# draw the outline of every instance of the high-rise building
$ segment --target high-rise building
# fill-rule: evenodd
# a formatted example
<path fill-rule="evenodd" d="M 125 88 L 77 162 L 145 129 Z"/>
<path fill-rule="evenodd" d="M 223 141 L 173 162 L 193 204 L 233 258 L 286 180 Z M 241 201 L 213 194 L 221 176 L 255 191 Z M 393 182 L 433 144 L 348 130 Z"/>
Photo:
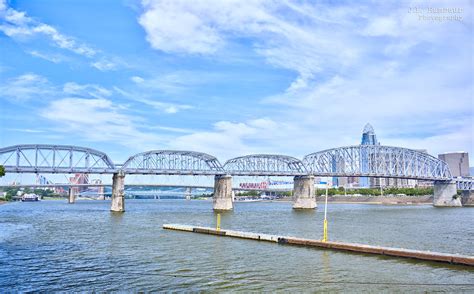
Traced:
<path fill-rule="evenodd" d="M 461 152 L 450 152 L 437 155 L 439 159 L 447 163 L 453 177 L 470 177 L 469 166 L 469 156 L 467 152 L 459 151 Z"/>
<path fill-rule="evenodd" d="M 377 140 L 377 138 L 374 130 L 371 124 L 367 123 L 364 128 L 362 136 L 361 145 L 380 145 L 380 144 Z M 376 184 L 376 179 L 370 179 L 366 177 L 361 177 L 359 181 L 359 186 L 362 187 L 366 187 L 375 186 Z M 366 154 L 363 149 L 361 155 L 361 164 L 362 162 L 361 171 L 364 172 L 368 172 L 369 166 L 368 167 L 369 161 L 368 154 Z"/>
<path fill-rule="evenodd" d="M 379 187 L 427 187 L 432 186 L 432 182 L 430 181 L 415 180 L 411 179 L 387 178 L 371 178 L 365 177 L 353 178 L 333 178 L 333 184 L 336 186 L 341 186 L 369 188 L 370 187 L 374 188 Z M 380 145 L 377 139 L 374 129 L 370 123 L 367 123 L 364 127 L 362 135 L 361 145 Z M 363 147 L 360 154 L 361 158 L 361 172 L 369 172 L 369 167 L 370 155 Z M 341 160 L 333 159 L 332 166 L 333 171 L 344 169 L 344 162 Z M 468 156 L 466 152 L 462 160 L 463 168 L 462 166 L 463 174 L 469 174 L 468 161 Z M 417 151 L 424 153 L 428 153 L 426 149 L 418 149 Z M 451 172 L 454 169 L 450 165 Z M 456 175 L 453 171 L 453 176 L 457 176 Z M 462 159 L 458 159 L 459 162 Z"/>
<path fill-rule="evenodd" d="M 372 126 L 370 123 L 367 123 L 364 128 L 363 131 L 361 143 L 361 145 L 380 145 L 380 143 L 378 143 L 376 135 Z"/>

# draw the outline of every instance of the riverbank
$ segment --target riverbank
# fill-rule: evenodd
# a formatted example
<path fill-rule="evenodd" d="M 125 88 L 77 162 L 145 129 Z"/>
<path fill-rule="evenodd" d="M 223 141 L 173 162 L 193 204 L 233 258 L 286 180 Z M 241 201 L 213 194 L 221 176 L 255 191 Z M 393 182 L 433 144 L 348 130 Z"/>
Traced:
<path fill-rule="evenodd" d="M 390 205 L 416 205 L 433 204 L 433 195 L 415 196 L 398 196 L 394 195 L 380 196 L 354 196 L 336 195 L 328 196 L 328 202 L 333 203 L 342 203 L 340 204 L 349 203 L 369 204 Z M 317 196 L 316 199 L 317 203 L 325 203 L 325 196 Z M 280 201 L 292 201 L 292 197 L 288 197 L 277 200 Z"/>
<path fill-rule="evenodd" d="M 384 196 L 353 196 L 335 195 L 333 196 L 328 196 L 328 202 L 335 203 L 360 203 L 371 204 L 394 205 L 410 205 L 429 204 L 433 203 L 433 195 L 417 196 L 398 196 L 394 195 Z M 318 202 L 324 202 L 326 197 L 320 196 L 316 198 Z"/>

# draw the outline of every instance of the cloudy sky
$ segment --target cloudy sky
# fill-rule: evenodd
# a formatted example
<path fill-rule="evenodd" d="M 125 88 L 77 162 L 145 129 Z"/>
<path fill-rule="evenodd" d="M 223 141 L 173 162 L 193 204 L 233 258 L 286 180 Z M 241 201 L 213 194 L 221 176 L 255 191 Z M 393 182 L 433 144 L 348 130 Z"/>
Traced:
<path fill-rule="evenodd" d="M 281 153 L 299 157 L 309 153 L 332 147 L 359 144 L 362 130 L 367 121 L 372 124 L 382 144 L 426 149 L 433 155 L 443 152 L 464 150 L 470 152 L 471 166 L 474 165 L 473 130 L 474 120 L 473 84 L 473 1 L 374 1 L 317 1 L 251 0 L 247 1 L 113 0 L 56 0 L 26 1 L 0 0 L 0 146 L 29 143 L 68 144 L 91 147 L 106 152 L 118 163 L 132 154 L 153 149 L 173 149 L 202 151 L 217 156 L 221 161 L 244 154 L 257 153 Z M 449 8 L 456 12 L 434 13 L 429 8 Z"/>

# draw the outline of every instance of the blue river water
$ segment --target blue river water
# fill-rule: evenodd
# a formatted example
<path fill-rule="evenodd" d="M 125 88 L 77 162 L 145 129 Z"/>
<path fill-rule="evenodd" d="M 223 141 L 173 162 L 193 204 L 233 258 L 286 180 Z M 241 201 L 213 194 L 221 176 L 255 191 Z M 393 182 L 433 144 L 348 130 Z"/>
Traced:
<path fill-rule="evenodd" d="M 163 230 L 162 223 L 174 223 L 205 226 L 216 226 L 216 216 L 209 201 L 191 200 L 126 200 L 126 213 L 111 213 L 109 201 L 79 201 L 73 205 L 61 201 L 43 201 L 35 203 L 9 203 L 0 206 L 0 292 L 13 291 L 168 291 L 289 291 L 304 292 L 327 291 L 347 292 L 370 291 L 423 292 L 427 291 L 474 292 L 474 268 L 470 267 L 362 254 L 328 251 L 320 249 L 288 246 L 255 241 Z M 474 208 L 435 208 L 429 205 L 413 206 L 388 206 L 361 204 L 330 204 L 328 212 L 329 240 L 474 255 Z M 250 203 L 236 203 L 234 211 L 222 214 L 222 227 L 237 230 L 320 239 L 322 235 L 323 211 L 322 205 L 316 211 L 293 211 L 289 202 L 255 202 Z"/>

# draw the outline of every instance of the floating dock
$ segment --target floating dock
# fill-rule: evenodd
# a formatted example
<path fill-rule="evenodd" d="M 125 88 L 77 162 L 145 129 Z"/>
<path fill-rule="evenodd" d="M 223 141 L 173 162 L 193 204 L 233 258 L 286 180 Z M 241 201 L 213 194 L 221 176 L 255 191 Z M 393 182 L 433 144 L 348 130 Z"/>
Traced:
<path fill-rule="evenodd" d="M 374 246 L 360 244 L 340 242 L 328 241 L 324 242 L 319 240 L 308 239 L 293 237 L 254 233 L 222 229 L 218 230 L 214 228 L 206 227 L 195 227 L 187 225 L 173 224 L 163 224 L 164 229 L 181 231 L 221 236 L 247 239 L 292 245 L 321 248 L 333 250 L 357 252 L 362 253 L 414 259 L 447 263 L 474 266 L 474 256 L 461 255 L 457 254 L 449 254 L 427 251 L 412 250 L 397 248 Z"/>

